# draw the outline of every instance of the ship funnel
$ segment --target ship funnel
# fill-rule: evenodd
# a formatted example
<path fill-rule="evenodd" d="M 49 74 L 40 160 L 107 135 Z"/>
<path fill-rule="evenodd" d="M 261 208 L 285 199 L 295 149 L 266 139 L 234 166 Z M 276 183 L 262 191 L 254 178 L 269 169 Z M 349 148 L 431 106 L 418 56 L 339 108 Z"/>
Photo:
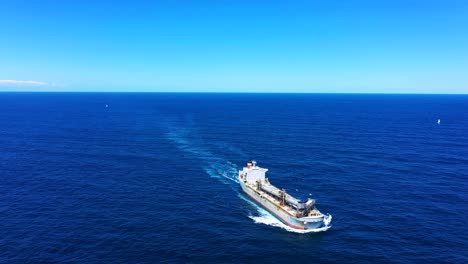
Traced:
<path fill-rule="evenodd" d="M 252 166 L 252 161 L 248 161 L 247 163 L 247 167 L 249 170 Z"/>

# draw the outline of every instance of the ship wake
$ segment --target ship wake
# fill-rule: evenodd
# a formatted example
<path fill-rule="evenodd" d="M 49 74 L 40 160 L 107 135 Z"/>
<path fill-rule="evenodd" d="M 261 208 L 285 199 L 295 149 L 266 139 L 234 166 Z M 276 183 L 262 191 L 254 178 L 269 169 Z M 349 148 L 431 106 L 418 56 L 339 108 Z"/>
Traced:
<path fill-rule="evenodd" d="M 194 125 L 195 124 L 190 118 L 187 122 L 186 126 L 182 127 L 176 125 L 172 122 L 166 122 L 165 126 L 169 129 L 166 135 L 167 139 L 173 142 L 179 149 L 192 157 L 200 160 L 203 168 L 210 177 L 215 178 L 226 184 L 239 183 L 237 178 L 238 172 L 238 166 L 235 164 L 211 152 L 209 147 L 203 139 L 199 135 L 198 131 Z M 210 142 L 213 144 L 222 145 L 223 148 L 227 148 L 231 150 L 236 150 L 236 148 L 226 143 L 216 142 Z M 236 151 L 240 152 L 242 151 L 238 150 Z"/>

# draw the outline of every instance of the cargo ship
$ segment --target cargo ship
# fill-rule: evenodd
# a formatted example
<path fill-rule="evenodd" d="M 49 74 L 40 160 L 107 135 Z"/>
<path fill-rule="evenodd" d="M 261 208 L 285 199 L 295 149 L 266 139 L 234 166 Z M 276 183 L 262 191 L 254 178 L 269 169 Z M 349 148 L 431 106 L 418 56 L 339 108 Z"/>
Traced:
<path fill-rule="evenodd" d="M 315 200 L 310 198 L 306 201 L 302 201 L 293 197 L 283 189 L 280 189 L 271 184 L 265 175 L 268 169 L 259 167 L 255 161 L 251 160 L 247 164 L 239 173 L 239 181 L 242 189 L 251 199 L 271 213 L 283 223 L 292 228 L 301 230 L 322 229 L 327 229 L 330 227 L 332 216 L 322 214 L 315 206 Z"/>

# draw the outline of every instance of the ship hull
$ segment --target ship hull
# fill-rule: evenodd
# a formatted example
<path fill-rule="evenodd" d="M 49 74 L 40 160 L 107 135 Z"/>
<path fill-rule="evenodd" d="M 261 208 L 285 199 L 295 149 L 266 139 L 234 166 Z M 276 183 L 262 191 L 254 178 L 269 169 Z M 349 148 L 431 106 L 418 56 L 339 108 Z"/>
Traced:
<path fill-rule="evenodd" d="M 302 230 L 314 229 L 321 228 L 326 226 L 325 221 L 325 216 L 310 218 L 297 218 L 291 215 L 277 205 L 273 203 L 262 197 L 258 194 L 252 188 L 248 186 L 240 179 L 240 184 L 243 191 L 255 202 L 272 214 L 279 220 L 283 223 L 292 228 Z"/>

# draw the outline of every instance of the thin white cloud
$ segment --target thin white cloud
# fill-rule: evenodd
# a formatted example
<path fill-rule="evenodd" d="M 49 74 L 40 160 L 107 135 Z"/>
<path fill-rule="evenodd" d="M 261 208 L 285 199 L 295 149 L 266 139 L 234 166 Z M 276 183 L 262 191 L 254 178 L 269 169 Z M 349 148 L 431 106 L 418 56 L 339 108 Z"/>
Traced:
<path fill-rule="evenodd" d="M 16 80 L 0 80 L 0 85 L 9 86 L 47 86 L 51 84 L 47 82 L 36 81 L 32 81 Z"/>

